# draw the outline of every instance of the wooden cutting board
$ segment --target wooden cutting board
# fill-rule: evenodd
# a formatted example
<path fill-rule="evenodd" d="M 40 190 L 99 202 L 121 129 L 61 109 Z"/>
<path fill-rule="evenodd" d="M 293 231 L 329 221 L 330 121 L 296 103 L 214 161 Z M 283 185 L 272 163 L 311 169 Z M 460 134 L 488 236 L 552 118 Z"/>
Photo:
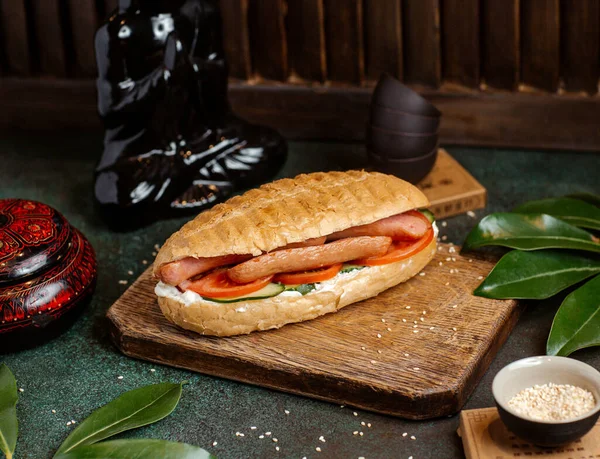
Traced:
<path fill-rule="evenodd" d="M 455 413 L 460 410 L 517 321 L 520 310 L 516 301 L 499 301 L 475 297 L 470 294 L 494 264 L 483 259 L 461 257 L 451 245 L 442 244 L 435 258 L 420 275 L 371 299 L 345 307 L 338 312 L 307 322 L 285 326 L 281 329 L 228 338 L 205 337 L 179 328 L 167 321 L 160 311 L 153 291 L 155 283 L 148 268 L 108 311 L 112 338 L 119 349 L 129 356 L 226 378 L 410 419 L 426 419 Z"/>

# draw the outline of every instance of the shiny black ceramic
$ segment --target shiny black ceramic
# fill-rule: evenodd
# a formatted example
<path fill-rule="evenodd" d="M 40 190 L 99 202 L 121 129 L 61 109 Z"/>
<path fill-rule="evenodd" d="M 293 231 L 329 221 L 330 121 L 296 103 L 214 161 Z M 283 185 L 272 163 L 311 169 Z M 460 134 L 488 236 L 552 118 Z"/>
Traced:
<path fill-rule="evenodd" d="M 384 73 L 380 78 L 372 96 L 371 102 L 380 106 L 417 115 L 440 117 L 441 113 L 437 108 L 415 92 L 387 73 Z"/>
<path fill-rule="evenodd" d="M 374 103 L 370 106 L 370 124 L 375 127 L 393 131 L 408 133 L 420 133 L 433 134 L 437 133 L 440 123 L 440 117 L 432 116 L 426 116 L 416 115 L 383 107 Z"/>
<path fill-rule="evenodd" d="M 438 134 L 400 133 L 395 131 L 391 131 L 379 128 L 369 125 L 367 128 L 367 148 L 375 152 L 381 156 L 385 156 L 396 159 L 404 159 L 422 156 L 430 152 L 437 145 L 438 139 Z"/>
<path fill-rule="evenodd" d="M 231 112 L 227 97 L 227 82 L 228 72 L 222 45 L 220 14 L 216 2 L 209 0 L 121 0 L 118 7 L 96 34 L 96 56 L 99 74 L 97 82 L 99 111 L 105 126 L 104 151 L 96 170 L 95 191 L 96 202 L 103 215 L 115 229 L 135 228 L 154 220 L 200 210 L 226 198 L 239 189 L 252 187 L 273 177 L 286 160 L 287 148 L 284 139 L 276 132 L 267 128 L 250 124 L 238 118 Z"/>
<path fill-rule="evenodd" d="M 379 155 L 371 150 L 368 151 L 368 158 L 370 167 L 374 170 L 385 173 L 394 175 L 411 183 L 415 184 L 422 180 L 432 169 L 437 158 L 438 150 L 437 145 L 432 151 L 419 157 L 402 159 L 394 159 Z"/>

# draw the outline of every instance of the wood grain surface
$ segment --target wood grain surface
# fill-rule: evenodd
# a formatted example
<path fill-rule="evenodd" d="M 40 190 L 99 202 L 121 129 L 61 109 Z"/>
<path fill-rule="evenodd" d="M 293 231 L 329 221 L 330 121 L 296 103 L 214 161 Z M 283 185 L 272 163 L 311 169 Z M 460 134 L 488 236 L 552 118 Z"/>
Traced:
<path fill-rule="evenodd" d="M 205 337 L 179 328 L 167 321 L 160 311 L 153 291 L 155 283 L 148 269 L 108 311 L 111 335 L 118 348 L 126 355 L 168 365 L 391 415 L 414 419 L 426 419 L 456 413 L 463 405 L 517 321 L 520 310 L 516 301 L 500 301 L 474 297 L 470 293 L 494 265 L 489 260 L 461 257 L 451 245 L 442 244 L 435 258 L 420 275 L 371 299 L 348 306 L 338 312 L 307 322 L 285 326 L 281 329 L 228 338 Z"/>

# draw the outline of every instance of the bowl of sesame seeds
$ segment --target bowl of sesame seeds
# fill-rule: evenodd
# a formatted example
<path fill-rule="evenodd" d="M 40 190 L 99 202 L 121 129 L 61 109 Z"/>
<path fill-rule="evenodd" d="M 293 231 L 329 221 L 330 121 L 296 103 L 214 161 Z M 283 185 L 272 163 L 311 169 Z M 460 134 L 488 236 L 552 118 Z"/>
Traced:
<path fill-rule="evenodd" d="M 577 440 L 591 430 L 600 416 L 600 372 L 589 365 L 571 358 L 551 356 L 539 356 L 522 359 L 509 364 L 496 374 L 492 384 L 492 391 L 501 419 L 510 431 L 521 438 L 539 446 L 560 446 Z"/>

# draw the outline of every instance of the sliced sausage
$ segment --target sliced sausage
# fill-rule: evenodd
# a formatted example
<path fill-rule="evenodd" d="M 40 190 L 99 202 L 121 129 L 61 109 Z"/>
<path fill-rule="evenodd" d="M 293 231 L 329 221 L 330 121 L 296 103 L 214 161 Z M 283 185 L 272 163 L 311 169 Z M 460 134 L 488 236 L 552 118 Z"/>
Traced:
<path fill-rule="evenodd" d="M 323 245 L 326 241 L 326 237 L 324 237 L 326 236 L 308 239 L 302 242 L 292 243 L 280 248 L 274 250 L 282 250 L 294 248 L 299 248 L 312 246 Z"/>
<path fill-rule="evenodd" d="M 414 212 L 406 212 L 408 213 L 399 214 L 385 218 L 369 224 L 357 226 L 328 235 L 326 240 L 331 241 L 350 237 L 367 236 L 389 236 L 396 240 L 401 239 L 418 239 L 425 235 L 429 227 L 427 220 L 423 217 L 421 217 Z"/>
<path fill-rule="evenodd" d="M 392 242 L 391 237 L 369 237 L 365 236 L 345 239 L 323 245 L 309 247 L 281 250 L 265 254 L 244 262 L 228 270 L 228 277 L 236 283 L 249 283 L 259 278 L 282 272 L 294 272 L 315 269 L 360 258 L 383 255 L 387 252 Z"/>
<path fill-rule="evenodd" d="M 201 258 L 187 257 L 174 262 L 168 263 L 161 267 L 159 277 L 165 283 L 172 285 L 179 285 L 184 281 L 202 273 L 221 266 L 240 263 L 251 258 L 251 255 L 225 255 L 225 256 Z"/>

